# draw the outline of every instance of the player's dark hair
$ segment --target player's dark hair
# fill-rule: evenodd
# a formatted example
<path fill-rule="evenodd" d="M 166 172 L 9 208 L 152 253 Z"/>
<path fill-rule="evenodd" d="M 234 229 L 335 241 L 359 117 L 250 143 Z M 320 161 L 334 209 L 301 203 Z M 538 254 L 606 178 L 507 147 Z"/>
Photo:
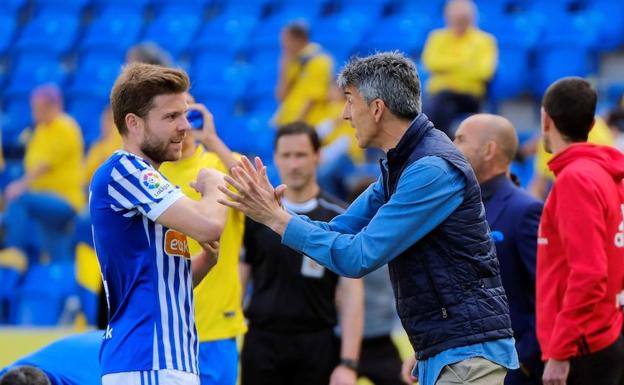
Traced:
<path fill-rule="evenodd" d="M 32 366 L 22 366 L 10 370 L 1 377 L 0 378 L 0 385 L 52 385 L 47 375 L 41 370 Z"/>
<path fill-rule="evenodd" d="M 274 141 L 274 147 L 276 150 L 279 139 L 284 136 L 293 135 L 307 135 L 316 154 L 319 150 L 321 146 L 319 137 L 315 129 L 310 125 L 304 122 L 299 121 L 288 124 L 282 126 L 278 128 Z"/>
<path fill-rule="evenodd" d="M 553 121 L 558 131 L 563 135 L 565 139 L 571 142 L 583 142 L 587 141 L 588 135 L 593 125 L 597 101 L 597 94 L 591 86 L 589 82 L 579 77 L 567 77 L 558 80 L 549 86 L 543 98 L 542 103 L 544 110 Z"/>

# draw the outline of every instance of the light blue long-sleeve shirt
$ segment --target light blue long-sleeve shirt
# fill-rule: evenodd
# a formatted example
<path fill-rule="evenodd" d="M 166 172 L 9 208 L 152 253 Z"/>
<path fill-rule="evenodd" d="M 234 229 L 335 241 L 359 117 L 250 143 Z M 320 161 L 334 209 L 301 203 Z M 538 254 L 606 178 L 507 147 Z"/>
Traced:
<path fill-rule="evenodd" d="M 386 204 L 381 179 L 373 184 L 351 204 L 344 214 L 336 217 L 329 223 L 312 221 L 305 217 L 295 216 L 290 220 L 282 237 L 282 243 L 305 254 L 340 275 L 351 277 L 360 277 L 389 262 L 425 236 L 447 218 L 463 201 L 466 182 L 461 172 L 443 159 L 434 155 L 422 158 L 408 166 L 401 175 L 396 191 Z M 513 337 L 450 349 L 419 363 L 421 385 L 433 385 L 444 366 L 476 356 L 480 356 L 510 369 L 517 368 L 518 364 Z"/>
<path fill-rule="evenodd" d="M 408 166 L 401 175 L 396 191 L 386 204 L 381 179 L 373 184 L 352 203 L 344 214 L 337 216 L 330 223 L 312 221 L 305 217 L 295 216 L 290 220 L 282 237 L 282 243 L 305 254 L 340 275 L 350 277 L 360 277 L 389 262 L 426 235 L 446 219 L 463 202 L 465 183 L 462 173 L 441 157 L 426 156 Z"/>

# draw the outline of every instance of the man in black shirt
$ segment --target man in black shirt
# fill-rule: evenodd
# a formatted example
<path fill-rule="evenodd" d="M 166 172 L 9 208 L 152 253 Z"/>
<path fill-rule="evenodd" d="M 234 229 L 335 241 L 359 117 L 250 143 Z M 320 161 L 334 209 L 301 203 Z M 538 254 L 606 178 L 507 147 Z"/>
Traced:
<path fill-rule="evenodd" d="M 241 277 L 245 288 L 247 279 L 251 277 L 253 289 L 245 314 L 249 322 L 249 330 L 245 338 L 241 360 L 242 369 L 241 380 L 242 385 L 262 384 L 355 385 L 357 381 L 356 370 L 362 332 L 363 314 L 363 290 L 361 281 L 340 277 L 307 257 L 281 244 L 281 238 L 267 227 L 248 219 L 244 239 L 245 253 L 241 267 Z M 276 134 L 274 159 L 282 180 L 288 187 L 282 202 L 285 207 L 294 212 L 306 215 L 315 220 L 328 221 L 343 211 L 341 204 L 321 191 L 316 180 L 316 168 L 318 164 L 320 141 L 313 127 L 301 122 L 282 126 Z M 339 318 L 342 331 L 341 343 L 335 338 L 334 329 Z M 337 306 L 341 317 L 337 317 Z"/>

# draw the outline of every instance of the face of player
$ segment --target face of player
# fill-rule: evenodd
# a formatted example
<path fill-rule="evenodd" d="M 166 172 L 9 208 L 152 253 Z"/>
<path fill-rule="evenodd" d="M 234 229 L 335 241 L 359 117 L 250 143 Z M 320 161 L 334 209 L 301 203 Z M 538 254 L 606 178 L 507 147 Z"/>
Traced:
<path fill-rule="evenodd" d="M 287 185 L 290 190 L 297 191 L 302 191 L 315 185 L 316 181 L 316 170 L 319 160 L 319 153 L 315 152 L 309 137 L 305 134 L 297 134 L 295 135 L 284 135 L 277 140 L 274 156 L 274 161 L 280 175 L 282 182 Z"/>
<path fill-rule="evenodd" d="M 159 164 L 165 161 L 175 161 L 180 159 L 184 139 L 187 133 L 191 129 L 186 117 L 186 112 L 188 108 L 185 94 L 176 94 L 158 95 L 153 100 L 153 107 L 149 112 L 144 122 L 143 138 L 140 147 L 143 154 L 153 161 Z"/>
<path fill-rule="evenodd" d="M 371 106 L 360 94 L 356 87 L 348 86 L 344 90 L 344 94 L 346 98 L 345 106 L 343 112 L 343 118 L 350 121 L 351 125 L 355 128 L 356 132 L 355 134 L 359 147 L 366 148 L 380 146 L 375 141 L 379 132 Z"/>

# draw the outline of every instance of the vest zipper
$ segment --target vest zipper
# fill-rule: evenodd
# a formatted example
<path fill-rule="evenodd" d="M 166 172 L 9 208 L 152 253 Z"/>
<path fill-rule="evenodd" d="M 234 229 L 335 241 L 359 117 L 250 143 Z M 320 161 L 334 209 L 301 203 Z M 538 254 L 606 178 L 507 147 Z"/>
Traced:
<path fill-rule="evenodd" d="M 426 261 L 425 262 L 425 258 L 422 258 L 421 260 L 428 280 L 431 287 L 434 295 L 440 307 L 441 315 L 443 319 L 447 319 L 448 318 L 448 314 L 446 306 L 444 305 L 442 301 L 439 293 L 436 286 L 435 285 Z"/>

